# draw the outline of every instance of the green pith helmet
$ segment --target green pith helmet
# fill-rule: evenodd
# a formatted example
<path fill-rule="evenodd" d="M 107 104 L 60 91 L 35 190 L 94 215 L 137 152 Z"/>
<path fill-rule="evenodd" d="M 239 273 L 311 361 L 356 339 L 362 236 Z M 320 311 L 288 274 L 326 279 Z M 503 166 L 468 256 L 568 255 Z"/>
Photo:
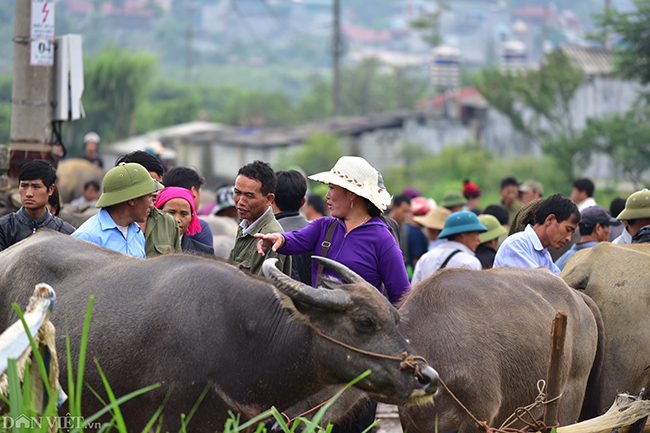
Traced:
<path fill-rule="evenodd" d="M 502 235 L 507 234 L 507 230 L 500 224 L 497 218 L 492 215 L 485 214 L 478 217 L 479 221 L 486 227 L 487 227 L 488 231 L 479 234 L 480 243 L 484 243 L 497 238 Z"/>
<path fill-rule="evenodd" d="M 99 208 L 107 207 L 150 194 L 164 187 L 153 179 L 148 172 L 142 165 L 135 163 L 120 163 L 119 165 L 109 170 L 104 177 L 103 182 L 102 193 L 95 206 Z"/>
<path fill-rule="evenodd" d="M 624 210 L 618 215 L 617 219 L 624 221 L 646 218 L 650 218 L 650 192 L 648 189 L 644 189 L 631 194 L 627 201 Z"/>
<path fill-rule="evenodd" d="M 438 206 L 443 206 L 441 207 L 449 208 L 458 206 L 462 206 L 468 203 L 467 199 L 463 196 L 461 192 L 452 190 L 445 193 L 441 200 L 438 202 Z"/>

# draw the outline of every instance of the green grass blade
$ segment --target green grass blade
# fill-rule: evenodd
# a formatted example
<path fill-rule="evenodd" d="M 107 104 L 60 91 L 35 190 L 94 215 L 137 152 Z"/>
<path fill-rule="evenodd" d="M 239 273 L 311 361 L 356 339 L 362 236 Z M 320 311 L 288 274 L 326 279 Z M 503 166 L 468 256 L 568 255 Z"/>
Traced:
<path fill-rule="evenodd" d="M 100 366 L 98 361 L 95 359 L 94 361 L 99 372 L 110 402 L 115 403 L 116 399 L 114 394 Z M 127 429 L 122 415 L 118 405 L 114 407 L 113 414 L 113 418 L 116 422 L 118 431 L 127 433 Z"/>
<path fill-rule="evenodd" d="M 366 370 L 366 371 L 353 380 L 347 384 L 338 392 L 335 395 L 329 402 L 322 406 L 316 414 L 311 421 L 303 418 L 300 420 L 304 422 L 308 425 L 307 429 L 303 429 L 303 433 L 310 433 L 315 431 L 320 424 L 327 411 L 334 403 L 338 399 L 342 393 L 366 377 L 371 374 L 371 370 Z"/>
<path fill-rule="evenodd" d="M 250 427 L 254 426 L 266 419 L 272 416 L 272 411 L 273 410 L 269 409 L 250 420 L 238 427 L 237 431 L 245 430 L 249 428 Z"/>
<path fill-rule="evenodd" d="M 23 412 L 22 402 L 22 398 L 21 386 L 17 368 L 17 364 L 15 359 L 8 359 L 8 375 L 9 389 L 10 411 L 10 416 L 15 420 Z"/>
<path fill-rule="evenodd" d="M 85 360 L 88 341 L 89 329 L 91 318 L 91 312 L 94 301 L 94 296 L 90 296 L 86 313 L 82 335 L 82 337 L 79 354 L 79 360 L 77 374 L 77 379 L 75 395 L 76 403 L 75 409 L 77 414 L 81 415 L 81 402 L 83 379 L 83 373 L 85 366 Z"/>
<path fill-rule="evenodd" d="M 161 429 L 162 422 L 162 418 L 161 414 L 171 394 L 168 393 L 160 406 L 144 428 L 143 427 L 142 433 L 148 433 L 159 418 L 161 423 L 158 424 L 157 431 Z"/>
<path fill-rule="evenodd" d="M 106 413 L 110 411 L 115 407 L 133 398 L 157 388 L 161 385 L 159 384 L 155 384 L 132 392 L 128 394 L 117 399 L 115 402 L 108 405 L 96 413 L 89 417 L 84 419 L 83 427 L 86 427 L 88 424 L 93 422 Z M 71 433 L 75 433 L 74 429 Z"/>
<path fill-rule="evenodd" d="M 210 384 L 208 384 L 199 397 L 197 401 L 194 405 L 189 414 L 183 421 L 181 429 L 183 431 L 185 431 L 185 429 L 191 420 L 193 416 L 198 408 L 198 407 L 207 394 L 210 388 Z"/>
<path fill-rule="evenodd" d="M 66 319 L 66 355 L 68 390 L 68 406 L 71 412 L 71 416 L 80 416 L 81 414 L 76 411 L 76 397 L 74 385 L 74 371 L 72 367 L 71 354 L 71 349 L 70 338 L 68 330 L 67 321 L 67 316 Z"/>

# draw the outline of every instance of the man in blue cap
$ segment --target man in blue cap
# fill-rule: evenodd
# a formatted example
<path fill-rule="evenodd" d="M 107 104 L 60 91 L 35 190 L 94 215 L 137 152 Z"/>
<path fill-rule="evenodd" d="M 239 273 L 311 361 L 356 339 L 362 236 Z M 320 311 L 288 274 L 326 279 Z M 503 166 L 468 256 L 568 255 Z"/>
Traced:
<path fill-rule="evenodd" d="M 575 244 L 558 259 L 555 263 L 561 271 L 567 262 L 577 251 L 595 246 L 600 242 L 604 242 L 608 241 L 610 232 L 610 226 L 619 226 L 621 222 L 612 217 L 607 209 L 598 205 L 594 205 L 586 208 L 580 212 L 581 220 L 579 227 L 581 238 L 579 242 Z"/>
<path fill-rule="evenodd" d="M 413 285 L 439 270 L 446 267 L 463 267 L 478 270 L 482 269 L 481 263 L 474 253 L 480 242 L 479 233 L 489 231 L 479 220 L 475 213 L 469 211 L 458 211 L 447 217 L 443 231 L 439 234 L 439 238 L 448 240 L 422 256 L 416 264 L 412 280 Z"/>

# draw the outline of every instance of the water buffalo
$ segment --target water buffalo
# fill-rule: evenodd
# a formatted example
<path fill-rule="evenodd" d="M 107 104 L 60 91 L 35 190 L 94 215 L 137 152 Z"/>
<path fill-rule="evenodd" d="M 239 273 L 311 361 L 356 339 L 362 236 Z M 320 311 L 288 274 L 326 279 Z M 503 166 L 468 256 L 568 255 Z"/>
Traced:
<path fill-rule="evenodd" d="M 60 181 L 60 186 L 59 190 L 61 203 L 67 203 L 79 197 L 83 194 L 83 187 L 86 182 L 90 180 L 95 180 L 101 185 L 104 175 L 103 170 L 87 160 L 80 158 L 72 158 L 60 161 L 57 168 L 57 174 Z"/>
<path fill-rule="evenodd" d="M 579 418 L 588 381 L 597 379 L 597 368 L 590 379 L 590 373 L 597 357 L 599 334 L 596 309 L 594 314 L 581 295 L 546 269 L 524 269 L 506 268 L 483 271 L 456 268 L 443 270 L 417 284 L 401 308 L 399 329 L 416 350 L 439 372 L 441 379 L 478 420 L 485 421 L 492 427 L 499 427 L 517 408 L 533 403 L 538 395 L 537 381 L 547 378 L 552 322 L 557 312 L 564 311 L 568 315 L 564 363 L 559 381 L 562 394 L 559 404 L 559 423 L 565 425 L 576 422 Z M 405 405 L 399 408 L 402 427 L 412 433 L 437 431 L 443 432 L 458 428 L 463 433 L 482 432 L 446 391 L 441 390 L 431 403 L 419 406 Z"/>
<path fill-rule="evenodd" d="M 62 382 L 66 382 L 65 338 L 66 318 L 74 349 L 78 346 L 89 295 L 95 295 L 87 359 L 97 358 L 115 394 L 120 395 L 159 382 L 160 388 L 124 405 L 122 409 L 129 431 L 140 430 L 162 402 L 165 394 L 171 395 L 164 409 L 164 432 L 179 428 L 181 413 L 188 413 L 207 385 L 209 391 L 190 424 L 191 430 L 210 432 L 223 429 L 229 410 L 240 413 L 243 419 L 251 418 L 273 405 L 282 410 L 328 385 L 348 382 L 369 368 L 373 373 L 357 385 L 375 398 L 398 402 L 428 400 L 437 389 L 437 372 L 420 361 L 424 376 L 417 380 L 411 371 L 400 370 L 399 361 L 360 354 L 317 335 L 315 329 L 356 348 L 384 355 L 414 354 L 413 350 L 397 330 L 398 313 L 377 290 L 348 269 L 325 259 L 325 263 L 349 282 L 335 289 L 315 289 L 284 277 L 268 260 L 264 268 L 273 285 L 265 279 L 248 274 L 225 262 L 180 254 L 142 260 L 107 250 L 85 241 L 50 231 L 42 231 L 0 253 L 0 327 L 6 327 L 16 319 L 9 302 L 26 303 L 36 283 L 47 282 L 57 291 L 57 307 L 51 318 L 56 327 Z M 87 389 L 83 395 L 83 410 L 87 417 L 102 406 Z M 84 379 L 96 390 L 104 390 L 95 367 L 87 366 Z"/>
<path fill-rule="evenodd" d="M 650 291 L 648 291 L 648 274 L 650 270 L 650 244 L 616 245 L 604 242 L 575 254 L 567 263 L 560 275 L 569 286 L 582 291 L 594 300 L 601 312 L 605 329 L 605 349 L 600 392 L 601 396 L 599 407 L 601 412 L 611 406 L 617 394 L 621 392 L 637 393 L 650 381 L 650 340 L 648 312 L 650 308 Z"/>

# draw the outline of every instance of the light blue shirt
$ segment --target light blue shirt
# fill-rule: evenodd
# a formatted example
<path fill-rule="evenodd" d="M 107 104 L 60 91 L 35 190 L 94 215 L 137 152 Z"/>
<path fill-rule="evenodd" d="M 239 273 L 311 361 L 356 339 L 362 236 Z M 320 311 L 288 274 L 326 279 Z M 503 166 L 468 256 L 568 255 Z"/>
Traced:
<path fill-rule="evenodd" d="M 106 209 L 102 208 L 99 213 L 95 215 L 82 224 L 73 234 L 71 235 L 94 243 L 105 248 L 129 255 L 142 258 L 146 258 L 144 247 L 145 247 L 145 238 L 139 226 L 134 222 L 129 224 L 126 238 L 121 230 L 113 220 Z"/>
<path fill-rule="evenodd" d="M 584 249 L 591 248 L 599 243 L 596 241 L 587 242 L 582 244 L 575 244 L 560 257 L 555 263 L 561 271 L 569 259 L 578 251 Z"/>
<path fill-rule="evenodd" d="M 539 238 L 530 223 L 523 232 L 519 232 L 507 237 L 498 249 L 494 262 L 494 268 L 503 267 L 536 268 L 541 266 L 546 267 L 559 276 L 560 270 L 553 262 L 550 254 L 547 249 L 543 247 Z"/>

